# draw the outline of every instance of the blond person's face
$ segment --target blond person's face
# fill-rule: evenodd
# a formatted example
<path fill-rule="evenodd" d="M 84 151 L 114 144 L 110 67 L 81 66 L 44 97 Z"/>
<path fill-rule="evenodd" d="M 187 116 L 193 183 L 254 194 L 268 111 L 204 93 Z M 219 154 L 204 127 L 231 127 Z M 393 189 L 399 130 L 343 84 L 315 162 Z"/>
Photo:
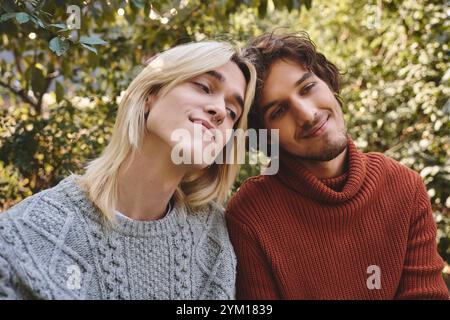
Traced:
<path fill-rule="evenodd" d="M 279 139 L 281 148 L 304 159 L 316 161 L 328 161 L 338 156 L 345 148 L 347 144 L 346 129 L 341 108 L 339 103 L 327 84 L 312 72 L 293 61 L 280 59 L 273 63 L 269 71 L 262 90 L 262 96 L 258 105 L 263 113 L 264 126 L 268 129 L 279 129 Z"/>
<path fill-rule="evenodd" d="M 185 81 L 170 90 L 166 95 L 149 101 L 150 111 L 145 125 L 149 133 L 160 140 L 169 147 L 172 148 L 178 143 L 170 138 L 175 130 L 184 129 L 190 133 L 192 141 L 200 137 L 194 136 L 194 132 L 202 132 L 204 136 L 198 144 L 193 143 L 186 147 L 193 152 L 196 145 L 203 149 L 211 143 L 221 150 L 228 141 L 219 138 L 220 134 L 225 138 L 227 129 L 233 129 L 242 114 L 246 85 L 246 81 L 242 72 L 234 62 L 230 61 L 225 65 Z M 199 167 L 204 167 L 210 163 L 202 163 Z"/>

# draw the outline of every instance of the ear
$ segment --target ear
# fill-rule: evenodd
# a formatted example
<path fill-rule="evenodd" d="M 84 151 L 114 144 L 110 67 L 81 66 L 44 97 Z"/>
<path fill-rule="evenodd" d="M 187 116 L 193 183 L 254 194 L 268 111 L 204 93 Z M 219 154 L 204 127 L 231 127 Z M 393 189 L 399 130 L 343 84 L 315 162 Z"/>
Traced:
<path fill-rule="evenodd" d="M 153 103 L 155 99 L 154 95 L 150 94 L 149 94 L 146 99 L 145 101 L 144 114 L 146 119 L 148 115 L 151 110 Z"/>

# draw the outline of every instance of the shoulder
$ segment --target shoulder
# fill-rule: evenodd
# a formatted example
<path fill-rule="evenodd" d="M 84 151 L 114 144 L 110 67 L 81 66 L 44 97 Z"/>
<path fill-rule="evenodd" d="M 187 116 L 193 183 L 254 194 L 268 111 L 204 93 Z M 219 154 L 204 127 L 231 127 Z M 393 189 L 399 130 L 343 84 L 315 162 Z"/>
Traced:
<path fill-rule="evenodd" d="M 55 230 L 55 235 L 58 231 L 58 226 L 61 227 L 60 220 L 64 220 L 64 212 L 58 207 L 58 203 L 54 201 L 52 195 L 53 191 L 51 188 L 37 193 L 23 200 L 0 215 L 0 228 L 2 231 L 0 237 L 1 238 L 12 241 L 12 238 L 28 236 L 26 234 L 34 233 L 40 230 L 45 231 Z"/>
<path fill-rule="evenodd" d="M 8 261 L 17 276 L 33 294 L 38 289 L 46 298 L 52 298 L 53 294 L 63 296 L 66 289 L 63 285 L 67 279 L 67 266 L 75 265 L 80 267 L 81 272 L 92 275 L 92 267 L 86 259 L 85 253 L 88 247 L 88 238 L 86 226 L 80 218 L 80 208 L 76 204 L 81 193 L 77 194 L 78 187 L 70 176 L 54 187 L 40 192 L 24 200 L 0 215 L 0 250 L 4 259 Z"/>
<path fill-rule="evenodd" d="M 276 177 L 271 175 L 258 175 L 246 179 L 237 190 L 235 194 L 231 197 L 227 205 L 227 210 L 232 206 L 239 203 L 243 202 L 248 203 L 253 203 L 252 200 L 261 198 L 262 197 L 270 197 L 274 190 L 279 188 Z"/>
<path fill-rule="evenodd" d="M 237 193 L 248 195 L 261 193 L 270 189 L 274 187 L 277 180 L 275 175 L 264 175 L 260 174 L 262 175 L 253 176 L 246 179 L 238 189 L 236 195 Z"/>
<path fill-rule="evenodd" d="M 378 171 L 384 175 L 387 182 L 390 183 L 399 183 L 408 189 L 417 189 L 418 185 L 423 184 L 422 180 L 419 174 L 415 171 L 403 164 L 381 153 L 377 152 L 364 153 L 367 160 L 367 166 L 369 170 L 373 172 Z"/>
<path fill-rule="evenodd" d="M 229 223 L 230 219 L 241 221 L 243 223 L 251 223 L 255 218 L 259 221 L 259 216 L 263 215 L 267 211 L 265 206 L 270 200 L 277 196 L 282 189 L 279 182 L 275 176 L 265 175 L 259 175 L 257 176 L 251 177 L 245 180 L 228 202 L 226 208 L 226 218 Z"/>
<path fill-rule="evenodd" d="M 73 179 L 70 177 L 65 179 L 52 188 L 44 190 L 29 197 L 12 207 L 5 212 L 0 214 L 0 247 L 7 252 L 10 258 L 14 259 L 18 258 L 25 259 L 32 256 L 34 261 L 42 261 L 43 263 L 50 258 L 52 252 L 56 246 L 60 246 L 62 239 L 67 239 L 73 236 L 73 225 L 78 225 L 79 215 L 80 210 L 72 198 L 77 196 L 72 192 L 68 192 L 71 188 L 75 188 Z M 82 228 L 81 224 L 77 229 Z"/>
<path fill-rule="evenodd" d="M 23 200 L 0 215 L 0 224 L 6 225 L 9 222 L 17 226 L 26 225 L 35 230 L 41 230 L 55 234 L 59 234 L 60 230 L 68 216 L 75 210 L 76 205 L 70 199 L 72 192 L 68 192 L 73 186 L 74 182 L 72 176 L 63 180 L 55 186 L 37 193 Z"/>
<path fill-rule="evenodd" d="M 395 208 L 396 214 L 394 218 L 396 219 L 400 216 L 408 220 L 419 210 L 427 210 L 431 205 L 425 185 L 419 173 L 391 158 L 383 154 L 374 152 L 364 154 L 367 158 L 367 177 L 368 185 L 373 186 L 382 192 L 384 201 Z"/>

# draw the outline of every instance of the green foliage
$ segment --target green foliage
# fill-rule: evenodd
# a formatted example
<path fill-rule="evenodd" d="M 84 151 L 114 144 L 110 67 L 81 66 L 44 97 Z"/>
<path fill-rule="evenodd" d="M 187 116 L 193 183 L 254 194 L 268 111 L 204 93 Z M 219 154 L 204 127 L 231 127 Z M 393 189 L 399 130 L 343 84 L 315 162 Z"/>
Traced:
<path fill-rule="evenodd" d="M 364 150 L 383 152 L 420 173 L 427 187 L 439 229 L 439 252 L 450 263 L 450 116 L 449 84 L 450 78 L 448 5 L 435 0 L 333 1 L 320 0 L 310 1 L 157 1 L 71 1 L 82 9 L 80 29 L 69 29 L 66 1 L 17 1 L 7 0 L 2 2 L 0 10 L 1 45 L 0 67 L 0 207 L 6 208 L 35 192 L 51 186 L 71 172 L 81 172 L 84 164 L 102 151 L 111 132 L 117 108 L 116 100 L 147 59 L 155 53 L 180 43 L 207 38 L 232 40 L 242 45 L 251 36 L 278 28 L 280 32 L 306 30 L 322 52 L 344 72 L 342 95 L 347 125 L 358 146 Z M 259 166 L 243 165 L 234 192 L 247 177 L 259 174 Z M 123 15 L 117 13 L 121 7 Z"/>
<path fill-rule="evenodd" d="M 180 43 L 201 39 L 203 29 L 219 38 L 226 38 L 225 31 L 215 27 L 229 25 L 229 15 L 245 7 L 257 7 L 268 0 L 252 1 L 246 6 L 241 6 L 241 1 L 163 1 L 153 2 L 133 0 L 127 1 L 74 1 L 69 4 L 79 6 L 81 14 L 79 29 L 72 27 L 69 5 L 62 1 L 18 1 L 7 0 L 2 2 L 0 9 L 0 23 L 2 35 L 0 39 L 2 54 L 0 58 L 0 113 L 2 124 L 0 131 L 0 160 L 5 168 L 0 175 L 19 177 L 14 180 L 4 178 L 3 184 L 8 183 L 3 189 L 14 190 L 17 179 L 25 181 L 26 190 L 14 197 L 6 192 L 0 194 L 0 208 L 5 209 L 28 194 L 50 187 L 71 171 L 80 171 L 85 163 L 101 152 L 107 140 L 114 121 L 117 105 L 116 100 L 126 88 L 146 60 L 155 53 Z M 287 7 L 291 1 L 284 1 L 279 7 Z"/>

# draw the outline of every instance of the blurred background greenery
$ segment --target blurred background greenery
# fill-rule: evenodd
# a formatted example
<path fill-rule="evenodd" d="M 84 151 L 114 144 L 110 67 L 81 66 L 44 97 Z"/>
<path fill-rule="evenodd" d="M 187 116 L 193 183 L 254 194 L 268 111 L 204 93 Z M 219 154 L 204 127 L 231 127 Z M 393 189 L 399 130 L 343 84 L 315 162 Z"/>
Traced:
<path fill-rule="evenodd" d="M 443 274 L 450 284 L 450 101 L 449 24 L 450 2 L 446 0 L 346 0 L 338 1 L 316 0 L 312 1 L 288 0 L 209 1 L 193 0 L 169 1 L 120 0 L 96 1 L 25 1 L 3 0 L 0 9 L 0 210 L 5 210 L 27 196 L 54 185 L 72 172 L 81 173 L 84 164 L 99 155 L 110 136 L 121 95 L 147 58 L 157 52 L 181 43 L 205 39 L 230 40 L 242 46 L 249 37 L 279 28 L 278 32 L 307 31 L 319 49 L 344 72 L 343 100 L 346 119 L 351 134 L 361 150 L 382 152 L 418 172 L 426 184 L 438 227 L 438 249 L 447 264 Z M 260 166 L 243 165 L 234 192 L 247 177 L 259 174 Z M 77 21 L 68 5 L 77 5 L 80 10 L 79 29 L 72 27 Z"/>

